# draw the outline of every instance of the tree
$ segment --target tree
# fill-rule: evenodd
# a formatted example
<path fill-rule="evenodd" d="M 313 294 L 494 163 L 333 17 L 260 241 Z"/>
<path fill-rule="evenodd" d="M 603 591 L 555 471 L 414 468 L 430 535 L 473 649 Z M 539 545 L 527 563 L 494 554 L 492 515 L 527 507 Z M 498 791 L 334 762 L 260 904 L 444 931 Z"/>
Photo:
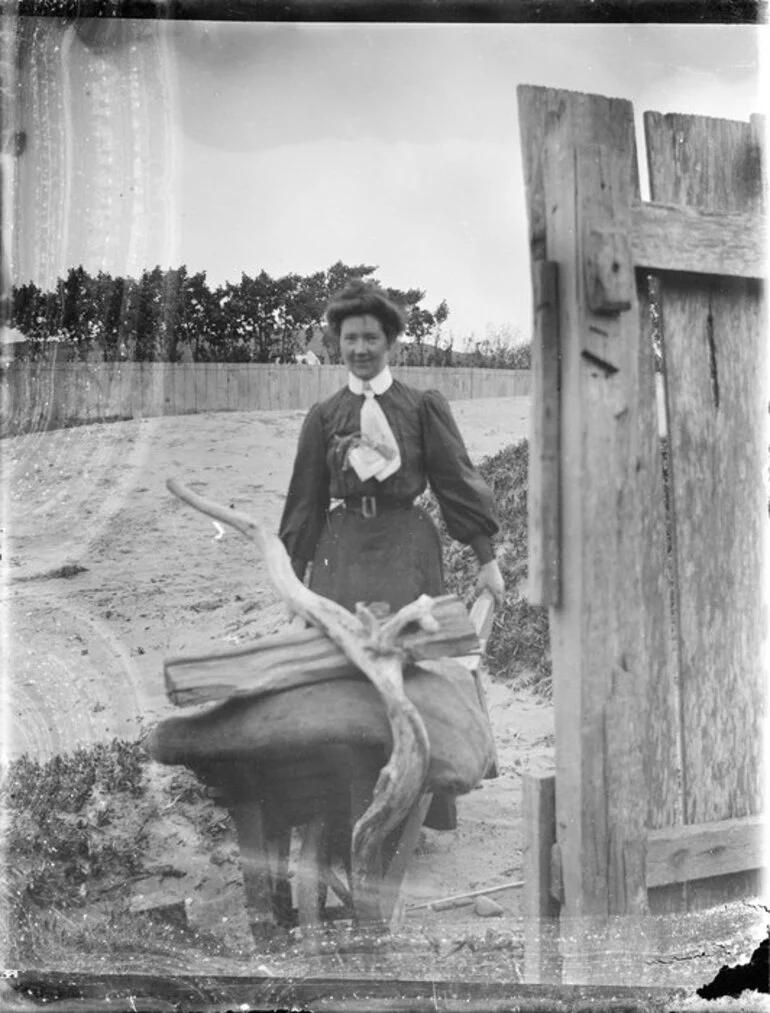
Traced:
<path fill-rule="evenodd" d="M 166 361 L 179 361 L 185 348 L 193 360 L 198 358 L 202 343 L 221 327 L 221 309 L 207 283 L 205 270 L 189 276 L 186 265 L 174 269 L 169 269 L 164 276 L 162 287 L 163 331 Z"/>
<path fill-rule="evenodd" d="M 79 358 L 85 358 L 97 340 L 101 325 L 96 298 L 96 281 L 81 266 L 70 269 L 65 279 L 59 279 L 57 286 L 59 305 L 59 330 L 73 345 Z"/>
<path fill-rule="evenodd" d="M 347 265 L 339 261 L 327 269 L 304 276 L 294 273 L 275 278 L 263 270 L 253 277 L 243 273 L 238 283 L 227 282 L 211 290 L 204 271 L 190 275 L 186 265 L 164 270 L 158 266 L 143 271 L 139 278 L 115 277 L 103 271 L 92 277 L 80 265 L 58 281 L 54 292 L 44 293 L 31 282 L 16 288 L 13 294 L 13 323 L 29 337 L 67 336 L 83 357 L 97 344 L 107 360 L 130 358 L 140 361 L 179 361 L 182 354 L 196 361 L 245 361 L 266 362 L 280 356 L 284 361 L 305 350 L 309 340 L 323 331 L 323 343 L 332 362 L 340 360 L 334 337 L 324 331 L 324 312 L 331 298 L 353 279 L 375 280 L 376 267 L 367 264 Z M 420 345 L 420 360 L 445 361 L 440 328 L 450 314 L 445 300 L 432 311 L 423 306 L 423 290 L 386 288 L 385 292 L 405 309 L 407 335 Z"/>
<path fill-rule="evenodd" d="M 32 281 L 15 288 L 13 293 L 11 315 L 11 325 L 16 328 L 31 340 L 42 339 L 51 336 L 53 332 L 53 317 L 56 310 L 55 300 L 52 293 L 44 293 Z"/>
<path fill-rule="evenodd" d="M 138 361 L 163 361 L 166 352 L 162 300 L 164 276 L 161 267 L 157 266 L 149 271 L 143 271 L 138 284 L 138 304 L 136 308 L 134 358 Z"/>

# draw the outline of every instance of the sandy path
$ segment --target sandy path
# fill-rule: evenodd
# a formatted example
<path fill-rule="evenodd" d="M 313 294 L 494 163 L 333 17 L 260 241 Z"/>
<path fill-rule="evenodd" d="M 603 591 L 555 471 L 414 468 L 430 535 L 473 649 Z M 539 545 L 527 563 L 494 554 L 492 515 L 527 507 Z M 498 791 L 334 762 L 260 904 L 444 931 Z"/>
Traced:
<path fill-rule="evenodd" d="M 169 711 L 162 684 L 162 658 L 200 646 L 233 643 L 282 624 L 284 613 L 253 549 L 234 531 L 217 540 L 213 523 L 175 501 L 165 490 L 165 478 L 175 475 L 200 492 L 244 510 L 275 528 L 288 482 L 303 411 L 204 414 L 91 426 L 5 440 L 1 449 L 7 486 L 4 601 L 8 640 L 6 748 L 14 755 L 29 750 L 42 757 L 111 734 L 132 736 L 139 725 Z M 528 402 L 524 400 L 460 402 L 455 411 L 473 457 L 477 459 L 525 436 Z M 85 570 L 67 578 L 50 575 L 73 564 Z"/>
<path fill-rule="evenodd" d="M 133 738 L 158 718 L 175 710 L 165 700 L 161 662 L 170 655 L 237 643 L 281 626 L 286 616 L 251 546 L 233 531 L 218 540 L 212 522 L 179 503 L 165 489 L 165 478 L 175 476 L 204 494 L 247 512 L 275 528 L 288 482 L 303 411 L 206 414 L 91 426 L 5 440 L 1 446 L 6 482 L 6 583 L 2 594 L 8 659 L 4 684 L 4 748 L 7 756 L 28 752 L 42 759 L 89 742 L 116 736 Z M 408 891 L 410 901 L 445 894 L 513 875 L 520 866 L 520 772 L 524 764 L 549 762 L 552 750 L 552 711 L 536 700 L 500 684 L 492 687 L 491 706 L 500 756 L 501 777 L 460 800 L 460 827 L 452 833 L 431 833 L 412 871 Z M 528 400 L 493 399 L 452 405 L 473 459 L 478 460 L 526 436 Z M 52 575 L 67 565 L 85 568 L 69 577 Z M 513 911 L 518 906 L 516 892 L 500 900 Z"/>

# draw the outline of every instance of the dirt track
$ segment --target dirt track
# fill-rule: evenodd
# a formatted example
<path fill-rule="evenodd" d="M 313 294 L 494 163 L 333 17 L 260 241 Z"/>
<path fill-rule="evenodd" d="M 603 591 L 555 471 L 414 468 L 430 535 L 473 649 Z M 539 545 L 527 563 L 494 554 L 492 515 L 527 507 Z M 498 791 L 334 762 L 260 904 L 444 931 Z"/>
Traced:
<path fill-rule="evenodd" d="M 173 475 L 209 497 L 237 506 L 274 529 L 281 509 L 303 411 L 195 415 L 99 425 L 9 439 L 2 448 L 8 485 L 7 580 L 4 594 L 10 654 L 5 735 L 10 755 L 28 752 L 42 759 L 86 743 L 115 736 L 135 738 L 156 719 L 174 710 L 164 697 L 162 659 L 171 655 L 238 643 L 281 626 L 286 615 L 247 541 L 230 530 L 220 539 L 212 522 L 177 502 L 165 489 L 165 480 Z M 460 827 L 456 832 L 432 835 L 414 864 L 408 900 L 416 901 L 517 877 L 520 866 L 520 771 L 524 765 L 542 767 L 552 762 L 552 710 L 529 695 L 496 683 L 489 694 L 502 775 L 460 801 Z M 455 403 L 454 410 L 473 458 L 478 460 L 526 436 L 528 400 L 492 400 Z M 498 898 L 512 913 L 517 907 L 517 890 Z"/>
<path fill-rule="evenodd" d="M 196 415 L 91 426 L 2 441 L 4 507 L 2 617 L 5 642 L 3 750 L 6 757 L 28 753 L 43 760 L 83 744 L 116 736 L 131 739 L 174 709 L 165 701 L 161 663 L 166 656 L 239 643 L 282 626 L 286 615 L 246 540 L 229 530 L 221 539 L 210 521 L 176 501 L 165 489 L 165 479 L 175 476 L 210 497 L 250 513 L 270 527 L 276 527 L 303 412 L 293 411 Z M 459 800 L 459 827 L 450 833 L 423 832 L 404 888 L 407 905 L 521 878 L 521 771 L 550 771 L 553 761 L 553 709 L 528 693 L 493 682 L 489 701 L 499 758 L 500 776 Z M 243 912 L 243 892 L 235 847 L 203 848 L 195 822 L 172 810 L 152 831 L 147 865 L 172 860 L 181 877 L 156 884 L 168 900 L 194 898 L 189 914 L 196 925 L 219 934 L 244 954 L 243 964 L 231 961 L 220 968 L 231 973 L 254 973 L 254 954 Z M 752 946 L 746 911 L 722 913 L 728 927 L 723 937 L 709 928 L 707 948 L 702 933 L 681 942 L 680 953 L 659 955 L 633 973 L 634 982 L 700 985 L 727 959 L 747 958 Z M 449 973 L 448 956 L 468 937 L 513 940 L 515 960 L 521 944 L 520 888 L 496 895 L 504 916 L 487 922 L 467 907 L 407 917 L 406 924 L 432 936 L 437 947 L 436 973 Z M 528 401 L 503 399 L 454 403 L 454 410 L 472 456 L 476 460 L 526 436 Z M 169 970 L 179 974 L 200 970 L 195 953 L 176 952 Z M 302 974 L 329 974 L 334 968 L 302 960 Z M 174 770 L 154 768 L 154 789 L 174 778 Z M 465 975 L 479 963 L 479 952 L 470 950 Z M 396 956 L 387 972 L 397 976 L 403 969 Z M 153 890 L 151 880 L 136 889 Z"/>

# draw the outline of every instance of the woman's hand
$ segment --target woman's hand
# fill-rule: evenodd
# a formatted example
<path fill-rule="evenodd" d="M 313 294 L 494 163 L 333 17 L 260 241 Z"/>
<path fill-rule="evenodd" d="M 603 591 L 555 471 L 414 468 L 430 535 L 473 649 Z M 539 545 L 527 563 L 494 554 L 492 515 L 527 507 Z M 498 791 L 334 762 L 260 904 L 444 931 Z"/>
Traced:
<path fill-rule="evenodd" d="M 479 572 L 475 587 L 476 592 L 479 594 L 485 590 L 487 590 L 494 596 L 496 604 L 499 606 L 503 605 L 505 593 L 505 584 L 500 569 L 496 560 L 492 560 L 482 565 Z"/>

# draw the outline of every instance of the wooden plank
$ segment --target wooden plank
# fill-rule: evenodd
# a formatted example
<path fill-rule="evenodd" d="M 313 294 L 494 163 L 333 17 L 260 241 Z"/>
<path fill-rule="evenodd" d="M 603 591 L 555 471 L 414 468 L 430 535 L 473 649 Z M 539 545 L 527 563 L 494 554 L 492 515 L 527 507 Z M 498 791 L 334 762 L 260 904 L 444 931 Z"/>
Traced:
<path fill-rule="evenodd" d="M 660 288 L 672 472 L 675 570 L 678 588 L 678 629 L 683 703 L 685 822 L 694 823 L 745 816 L 760 811 L 762 718 L 766 682 L 761 662 L 767 600 L 762 574 L 766 516 L 763 475 L 766 464 L 765 421 L 768 401 L 763 293 L 756 283 L 738 280 L 682 279 L 663 276 Z M 686 116 L 645 115 L 652 195 L 657 200 L 696 204 L 705 210 L 758 212 L 761 205 L 761 176 L 752 166 L 752 133 L 749 124 Z"/>
<path fill-rule="evenodd" d="M 141 418 L 141 401 L 137 394 L 141 380 L 141 363 L 135 362 L 125 363 L 126 369 L 126 374 L 124 380 L 124 387 L 123 392 L 126 411 L 131 418 Z"/>
<path fill-rule="evenodd" d="M 131 377 L 131 392 L 132 414 L 133 418 L 143 418 L 147 417 L 145 411 L 145 401 L 144 388 L 148 372 L 147 368 L 149 364 L 144 362 L 134 362 Z"/>
<path fill-rule="evenodd" d="M 58 419 L 61 423 L 70 424 L 78 420 L 82 388 L 82 363 L 68 362 L 55 365 L 54 370 L 55 379 L 54 390 L 58 403 Z"/>
<path fill-rule="evenodd" d="M 225 393 L 226 401 L 225 406 L 227 410 L 233 411 L 238 409 L 238 372 L 235 367 L 239 364 L 231 363 L 227 363 L 222 366 L 225 372 Z"/>
<path fill-rule="evenodd" d="M 561 259 L 560 301 L 572 298 L 572 306 L 561 306 L 562 362 L 562 508 L 564 519 L 562 550 L 566 559 L 567 540 L 575 537 L 577 551 L 562 571 L 562 592 L 565 608 L 552 610 L 563 638 L 556 684 L 574 676 L 576 685 L 557 700 L 557 730 L 572 737 L 571 749 L 557 751 L 557 819 L 560 827 L 577 818 L 581 835 L 567 829 L 560 839 L 566 904 L 596 915 L 609 913 L 609 837 L 612 826 L 619 823 L 632 838 L 640 834 L 647 804 L 636 759 L 643 750 L 644 722 L 640 710 L 647 683 L 643 661 L 623 634 L 630 614 L 641 620 L 634 559 L 644 555 L 633 511 L 638 503 L 637 476 L 629 466 L 629 446 L 636 438 L 635 386 L 639 337 L 637 309 L 611 316 L 590 311 L 584 279 L 580 240 L 595 221 L 623 219 L 623 201 L 630 201 L 630 180 L 620 181 L 628 151 L 590 146 L 560 153 L 546 169 L 546 191 L 549 208 L 565 202 L 570 211 L 549 220 L 548 241 L 549 259 Z M 568 769 L 575 792 L 564 781 Z M 551 239 L 564 253 L 551 252 Z M 631 107 L 624 114 L 632 125 Z M 606 719 L 610 706 L 614 720 Z"/>
<path fill-rule="evenodd" d="M 209 408 L 210 411 L 224 411 L 228 409 L 228 365 L 223 363 L 215 363 L 212 377 L 211 378 L 212 382 L 208 400 Z"/>
<path fill-rule="evenodd" d="M 163 382 L 163 389 L 162 410 L 164 415 L 177 415 L 177 395 L 176 391 L 179 375 L 180 363 L 168 363 L 164 371 Z"/>
<path fill-rule="evenodd" d="M 241 364 L 239 371 L 239 408 L 242 410 L 252 410 L 257 406 L 256 376 L 255 371 L 251 364 Z"/>
<path fill-rule="evenodd" d="M 494 620 L 495 602 L 493 595 L 485 590 L 478 597 L 471 608 L 469 617 L 472 626 L 476 633 L 480 646 L 480 653 L 483 654 L 486 649 L 486 645 L 492 630 Z"/>
<path fill-rule="evenodd" d="M 639 372 L 640 391 L 638 437 L 642 460 L 646 463 L 649 502 L 641 518 L 644 526 L 641 536 L 647 548 L 639 564 L 644 570 L 642 580 L 650 603 L 655 602 L 659 620 L 644 627 L 644 641 L 650 668 L 647 701 L 647 730 L 644 757 L 644 771 L 648 794 L 647 829 L 654 829 L 683 821 L 683 798 L 681 786 L 681 741 L 679 683 L 673 628 L 673 575 L 670 554 L 667 549 L 663 460 L 659 423 L 657 418 L 659 397 L 664 394 L 661 374 L 655 372 L 653 354 L 653 325 L 648 277 L 639 274 L 638 278 L 641 334 Z M 681 910 L 680 897 L 670 897 L 666 910 Z M 655 901 L 660 904 L 663 898 L 660 894 Z"/>
<path fill-rule="evenodd" d="M 250 695 L 356 675 L 357 671 L 341 649 L 315 626 L 293 634 L 283 633 L 261 639 L 249 645 L 198 657 L 169 659 L 163 666 L 168 698 L 178 706 L 188 706 L 236 695 Z M 399 640 L 410 659 L 415 661 L 465 655 L 479 648 L 479 642 L 470 619 L 461 601 L 452 595 L 436 599 L 434 614 L 440 625 L 438 632 L 419 631 L 402 635 Z"/>
<path fill-rule="evenodd" d="M 762 816 L 755 815 L 736 819 L 663 828 L 649 833 L 647 837 L 647 884 L 649 888 L 764 868 L 767 857 L 764 847 L 764 834 L 767 824 Z"/>
<path fill-rule="evenodd" d="M 535 319 L 532 346 L 532 367 L 531 420 L 528 474 L 528 598 L 532 604 L 558 606 L 560 598 L 560 489 L 559 478 L 560 410 L 559 387 L 560 380 L 559 349 L 558 265 L 544 260 L 533 264 L 533 295 Z"/>
<path fill-rule="evenodd" d="M 161 361 L 144 364 L 147 365 L 144 409 L 147 417 L 159 417 L 165 413 L 164 398 L 164 389 L 166 372 L 172 368 L 171 364 Z"/>
<path fill-rule="evenodd" d="M 494 623 L 495 601 L 490 591 L 484 591 L 477 598 L 470 611 L 470 621 L 478 636 L 479 648 L 475 654 L 458 658 L 473 675 L 480 705 L 487 719 L 491 733 L 492 725 L 487 698 L 486 677 L 482 662 L 486 647 Z M 491 779 L 499 777 L 499 762 L 496 746 L 493 738 L 492 744 L 493 754 L 485 777 Z"/>
<path fill-rule="evenodd" d="M 197 375 L 202 368 L 206 368 L 204 363 L 190 363 L 188 364 L 183 364 L 183 381 L 181 405 L 181 413 L 195 413 L 197 410 Z"/>
<path fill-rule="evenodd" d="M 94 424 L 102 419 L 102 406 L 103 398 L 100 378 L 102 363 L 85 362 L 78 378 L 80 383 L 78 413 L 79 419 L 83 419 Z"/>
<path fill-rule="evenodd" d="M 656 429 L 648 430 L 656 409 L 651 348 L 642 337 L 636 287 L 589 306 L 585 280 L 586 239 L 595 230 L 629 229 L 631 204 L 639 199 L 632 107 L 629 103 L 592 96 L 519 88 L 522 141 L 529 187 L 531 255 L 559 263 L 561 390 L 562 587 L 560 605 L 550 610 L 556 720 L 557 825 L 562 857 L 565 902 L 562 914 L 567 920 L 592 915 L 606 919 L 610 910 L 610 839 L 620 826 L 631 852 L 645 831 L 649 805 L 645 766 L 638 761 L 646 753 L 649 686 L 661 659 L 650 650 L 667 631 L 666 598 L 660 596 L 660 577 L 647 558 L 666 551 L 663 503 L 653 498 L 660 485 L 660 461 Z M 565 981 L 579 974 L 592 944 L 589 932 L 565 964 Z M 638 892 L 629 881 L 618 895 L 636 900 Z M 627 312 L 611 312 L 630 301 Z M 638 882 L 638 871 L 628 877 Z"/>
<path fill-rule="evenodd" d="M 532 263 L 549 258 L 546 253 L 546 204 L 543 176 L 544 146 L 546 136 L 561 130 L 586 144 L 598 143 L 607 145 L 611 148 L 627 149 L 629 145 L 627 114 L 631 107 L 626 101 L 554 89 L 522 85 L 517 88 L 521 144 L 528 215 L 530 254 Z M 638 180 L 635 146 L 633 144 L 631 176 L 634 181 Z"/>
<path fill-rule="evenodd" d="M 527 983 L 546 984 L 558 984 L 561 978 L 558 938 L 558 918 L 560 906 L 551 894 L 551 853 L 556 841 L 555 777 L 522 773 L 523 876 L 524 884 L 522 899 L 524 922 L 524 976 Z"/>
<path fill-rule="evenodd" d="M 104 418 L 115 419 L 120 417 L 119 393 L 119 382 L 120 362 L 104 362 L 101 373 L 103 393 L 103 402 L 102 409 Z"/>
<path fill-rule="evenodd" d="M 655 203 L 642 203 L 632 207 L 631 249 L 635 266 L 652 271 L 686 272 L 748 278 L 761 278 L 767 275 L 767 222 L 755 213 L 724 212 L 708 211 L 693 207 Z"/>
<path fill-rule="evenodd" d="M 736 279 L 680 278 L 663 275 L 659 284 L 668 409 L 678 613 L 678 644 L 682 695 L 684 820 L 688 823 L 703 823 L 747 816 L 761 811 L 761 742 L 766 679 L 761 660 L 768 593 L 762 577 L 767 507 L 762 478 L 766 464 L 767 367 L 764 294 L 758 283 Z M 650 113 L 645 116 L 651 189 L 654 200 L 695 205 L 706 211 L 759 213 L 762 205 L 761 174 L 750 124 L 696 117 Z M 698 884 L 689 904 L 716 903 L 733 893 L 733 887 L 722 879 Z"/>

